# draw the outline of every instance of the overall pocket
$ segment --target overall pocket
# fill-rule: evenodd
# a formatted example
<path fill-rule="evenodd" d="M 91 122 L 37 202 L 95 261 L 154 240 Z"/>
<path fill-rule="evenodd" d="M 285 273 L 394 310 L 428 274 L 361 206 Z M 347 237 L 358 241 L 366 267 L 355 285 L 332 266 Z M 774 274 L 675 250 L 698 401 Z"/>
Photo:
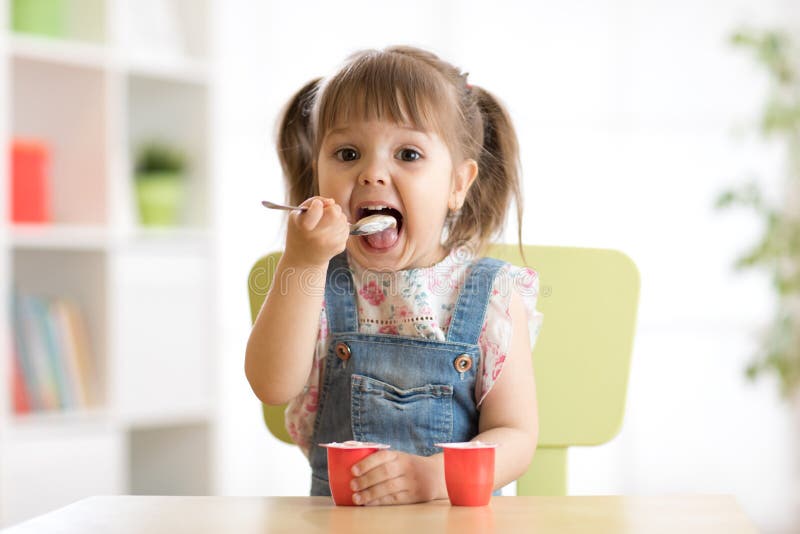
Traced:
<path fill-rule="evenodd" d="M 428 456 L 440 450 L 433 445 L 438 442 L 450 442 L 453 431 L 453 387 L 446 384 L 428 384 L 408 389 L 401 389 L 385 382 L 354 373 L 351 377 L 351 407 L 353 436 L 357 441 L 370 441 L 390 444 L 394 449 L 418 455 Z"/>

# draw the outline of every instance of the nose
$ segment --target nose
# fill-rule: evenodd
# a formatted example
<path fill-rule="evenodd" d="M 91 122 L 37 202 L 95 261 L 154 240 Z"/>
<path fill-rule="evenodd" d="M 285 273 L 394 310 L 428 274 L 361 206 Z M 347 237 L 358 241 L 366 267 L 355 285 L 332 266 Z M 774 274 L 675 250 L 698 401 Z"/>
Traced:
<path fill-rule="evenodd" d="M 378 185 L 383 186 L 389 184 L 389 172 L 385 165 L 384 165 L 377 159 L 368 162 L 362 170 L 358 179 L 360 185 Z"/>
<path fill-rule="evenodd" d="M 359 178 L 359 185 L 385 185 L 389 181 L 380 174 L 368 173 L 362 173 Z"/>

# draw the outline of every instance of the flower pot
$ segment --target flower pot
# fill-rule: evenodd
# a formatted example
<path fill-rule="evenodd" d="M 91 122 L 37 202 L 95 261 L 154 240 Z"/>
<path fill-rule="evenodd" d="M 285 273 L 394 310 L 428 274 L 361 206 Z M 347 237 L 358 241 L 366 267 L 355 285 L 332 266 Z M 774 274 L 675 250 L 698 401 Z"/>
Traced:
<path fill-rule="evenodd" d="M 13 0 L 12 9 L 12 27 L 15 32 L 36 34 L 52 37 L 63 37 L 65 24 L 65 8 L 63 0 Z"/>
<path fill-rule="evenodd" d="M 185 195 L 185 182 L 183 174 L 170 172 L 137 173 L 135 183 L 140 222 L 144 226 L 175 226 L 179 224 Z"/>

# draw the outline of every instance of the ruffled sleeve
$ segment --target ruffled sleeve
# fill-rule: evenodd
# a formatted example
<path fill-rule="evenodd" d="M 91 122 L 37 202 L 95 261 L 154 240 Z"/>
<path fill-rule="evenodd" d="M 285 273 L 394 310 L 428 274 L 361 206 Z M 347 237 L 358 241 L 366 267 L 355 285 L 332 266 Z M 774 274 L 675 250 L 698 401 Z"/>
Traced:
<path fill-rule="evenodd" d="M 511 295 L 514 290 L 520 295 L 526 312 L 531 349 L 533 348 L 541 327 L 543 316 L 536 308 L 539 291 L 539 280 L 538 273 L 532 269 L 516 267 L 509 264 L 501 269 L 496 276 L 487 309 L 484 323 L 478 343 L 481 349 L 482 357 L 481 375 L 476 386 L 476 397 L 480 405 L 501 374 L 509 349 L 512 331 L 512 320 L 510 312 Z"/>
<path fill-rule="evenodd" d="M 320 323 L 312 367 L 305 386 L 302 392 L 288 402 L 285 414 L 285 426 L 290 436 L 307 457 L 310 449 L 310 442 L 319 401 L 319 387 L 323 365 L 329 342 L 329 330 L 324 302 L 320 314 Z"/>

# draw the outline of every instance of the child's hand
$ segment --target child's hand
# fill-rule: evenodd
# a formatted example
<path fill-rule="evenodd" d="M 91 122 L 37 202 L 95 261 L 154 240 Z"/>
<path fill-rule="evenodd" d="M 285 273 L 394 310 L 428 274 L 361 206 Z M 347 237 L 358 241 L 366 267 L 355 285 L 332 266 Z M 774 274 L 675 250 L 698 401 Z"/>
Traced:
<path fill-rule="evenodd" d="M 442 454 L 429 457 L 418 456 L 388 449 L 375 452 L 355 465 L 352 471 L 355 476 L 351 483 L 351 487 L 354 491 L 353 499 L 356 504 L 363 505 L 404 504 L 430 501 L 440 496 L 444 488 Z"/>
<path fill-rule="evenodd" d="M 312 266 L 326 266 L 330 259 L 344 250 L 349 236 L 350 225 L 340 206 L 332 199 L 317 196 L 306 200 L 301 205 L 309 208 L 304 212 L 295 211 L 289 214 L 286 249 L 283 254 L 295 265 Z"/>

